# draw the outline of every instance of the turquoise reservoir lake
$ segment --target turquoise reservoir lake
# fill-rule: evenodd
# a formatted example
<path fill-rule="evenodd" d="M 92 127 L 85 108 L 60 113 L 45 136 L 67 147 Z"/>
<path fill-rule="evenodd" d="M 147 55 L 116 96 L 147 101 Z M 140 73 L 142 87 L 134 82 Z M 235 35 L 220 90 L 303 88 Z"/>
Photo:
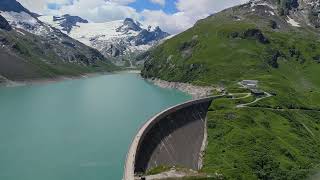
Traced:
<path fill-rule="evenodd" d="M 16 87 L 6 87 L 0 88 L 0 180 L 121 180 L 126 154 L 133 137 L 142 124 L 153 115 L 168 107 L 191 99 L 191 97 L 176 90 L 164 89 L 155 86 L 140 78 L 138 74 L 121 73 L 117 74 L 99 76 L 85 79 L 71 80 L 48 84 L 31 85 Z"/>

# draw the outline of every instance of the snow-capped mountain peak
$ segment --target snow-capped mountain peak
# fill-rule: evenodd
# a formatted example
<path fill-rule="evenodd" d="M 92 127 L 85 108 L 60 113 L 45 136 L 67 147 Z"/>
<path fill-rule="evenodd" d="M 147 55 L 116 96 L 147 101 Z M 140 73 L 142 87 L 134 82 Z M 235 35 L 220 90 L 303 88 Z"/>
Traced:
<path fill-rule="evenodd" d="M 67 17 L 74 17 L 72 23 L 67 23 L 69 29 L 66 29 L 65 23 L 66 19 L 66 15 L 61 17 L 53 16 L 43 16 L 38 18 L 44 22 L 49 24 L 54 27 L 61 30 L 68 35 L 73 38 L 81 42 L 98 50 L 105 56 L 115 60 L 117 64 L 119 59 L 130 59 L 134 55 L 142 52 L 147 50 L 151 47 L 159 42 L 163 39 L 169 36 L 169 34 L 163 31 L 158 27 L 153 28 L 150 26 L 144 26 L 139 22 L 129 18 L 122 20 L 113 21 L 101 23 L 96 23 L 88 22 L 79 17 L 73 16 L 68 15 Z M 142 27 L 150 27 L 146 29 Z"/>
<path fill-rule="evenodd" d="M 121 32 L 126 33 L 130 31 L 130 30 L 134 31 L 138 32 L 136 31 L 140 31 L 142 30 L 141 25 L 139 22 L 135 22 L 134 20 L 130 18 L 126 18 L 123 22 L 123 26 L 122 24 L 121 26 L 117 28 L 117 32 Z"/>

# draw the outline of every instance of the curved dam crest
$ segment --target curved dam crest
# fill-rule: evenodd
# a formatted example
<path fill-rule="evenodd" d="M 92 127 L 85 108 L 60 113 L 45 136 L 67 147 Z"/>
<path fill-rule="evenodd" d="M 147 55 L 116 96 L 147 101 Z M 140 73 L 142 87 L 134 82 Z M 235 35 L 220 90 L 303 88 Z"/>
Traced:
<path fill-rule="evenodd" d="M 206 139 L 206 118 L 208 109 L 212 101 L 220 97 L 221 96 L 209 97 L 190 101 L 174 106 L 163 111 L 153 117 L 142 126 L 133 140 L 128 152 L 125 166 L 123 180 L 134 180 L 135 175 L 144 173 L 151 169 L 161 165 L 168 166 L 181 166 L 192 169 L 197 170 L 201 169 L 201 161 Z"/>

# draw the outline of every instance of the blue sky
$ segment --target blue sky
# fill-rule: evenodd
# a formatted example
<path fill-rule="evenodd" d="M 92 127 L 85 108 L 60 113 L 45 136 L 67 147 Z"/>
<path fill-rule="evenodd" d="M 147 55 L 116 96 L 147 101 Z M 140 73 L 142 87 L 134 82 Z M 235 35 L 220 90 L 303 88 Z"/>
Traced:
<path fill-rule="evenodd" d="M 150 0 L 135 0 L 137 1 L 128 4 L 128 6 L 134 8 L 137 12 L 141 12 L 146 9 L 151 10 L 161 10 L 165 12 L 165 13 L 172 14 L 177 12 L 178 11 L 175 5 L 176 1 L 174 0 L 165 0 L 165 5 L 163 6 L 159 4 L 151 2 Z M 62 4 L 57 1 L 57 2 L 52 1 L 47 3 L 47 8 L 50 9 L 54 10 L 58 10 L 62 7 L 67 4 L 72 4 L 73 2 L 73 0 L 68 0 L 70 1 Z"/>
<path fill-rule="evenodd" d="M 175 5 L 176 1 L 174 0 L 166 0 L 165 6 L 164 7 L 158 4 L 153 3 L 148 0 L 136 0 L 138 1 L 129 4 L 129 6 L 133 7 L 135 9 L 139 12 L 141 12 L 146 9 L 153 10 L 162 10 L 166 13 L 171 14 L 175 13 L 179 10 L 177 10 Z"/>

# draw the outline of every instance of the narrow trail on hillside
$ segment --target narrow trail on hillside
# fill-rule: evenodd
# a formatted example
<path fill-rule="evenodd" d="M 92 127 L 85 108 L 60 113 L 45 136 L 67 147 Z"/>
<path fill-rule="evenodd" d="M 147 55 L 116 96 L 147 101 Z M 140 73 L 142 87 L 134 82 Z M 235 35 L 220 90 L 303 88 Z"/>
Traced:
<path fill-rule="evenodd" d="M 253 101 L 249 103 L 241 104 L 240 104 L 235 107 L 239 108 L 242 108 L 247 107 L 252 104 L 256 103 L 264 99 L 268 98 L 272 96 L 270 93 L 266 92 L 263 92 L 267 95 L 266 96 L 259 98 L 257 98 Z M 250 95 L 249 96 L 250 98 Z"/>
<path fill-rule="evenodd" d="M 233 96 L 236 95 L 244 95 L 246 96 L 235 98 L 231 98 L 235 100 L 239 99 L 243 99 L 247 98 L 251 96 L 251 93 L 230 93 L 229 95 Z"/>

